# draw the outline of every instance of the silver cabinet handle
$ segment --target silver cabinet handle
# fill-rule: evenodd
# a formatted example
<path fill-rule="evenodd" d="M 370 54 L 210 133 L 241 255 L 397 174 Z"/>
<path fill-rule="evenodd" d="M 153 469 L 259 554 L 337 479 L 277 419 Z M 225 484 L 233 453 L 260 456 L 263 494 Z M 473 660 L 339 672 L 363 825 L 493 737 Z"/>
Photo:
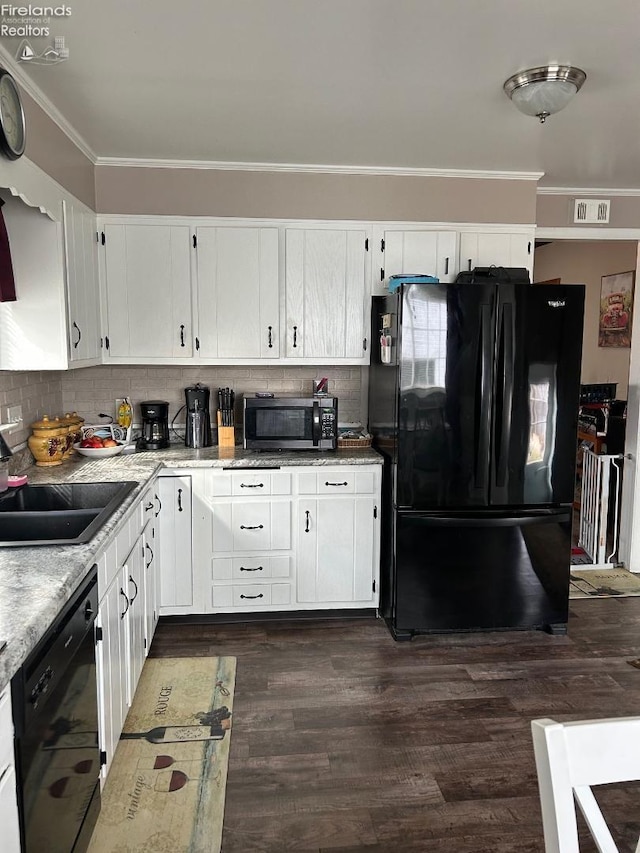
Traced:
<path fill-rule="evenodd" d="M 162 509 L 162 502 L 160 498 L 157 494 L 154 494 L 154 500 L 157 502 L 158 506 L 157 511 L 156 509 L 155 513 L 156 518 L 160 513 Z"/>
<path fill-rule="evenodd" d="M 272 326 L 268 326 L 268 347 L 271 348 L 273 347 L 272 336 Z"/>
<path fill-rule="evenodd" d="M 147 512 L 151 511 L 154 509 L 154 505 L 153 502 L 149 502 L 146 506 L 145 504 L 144 511 Z"/>
<path fill-rule="evenodd" d="M 240 597 L 242 599 L 259 599 L 263 597 L 262 593 L 255 595 L 247 595 L 241 594 Z"/>
<path fill-rule="evenodd" d="M 251 484 L 247 484 L 241 483 L 240 486 L 242 488 L 263 488 L 264 484 L 263 483 Z"/>
<path fill-rule="evenodd" d="M 293 326 L 293 347 L 297 349 L 297 331 L 298 327 L 297 326 Z"/>
<path fill-rule="evenodd" d="M 338 487 L 344 487 L 348 486 L 348 482 L 346 481 L 341 483 L 337 483 L 325 481 L 325 486 Z"/>
<path fill-rule="evenodd" d="M 154 554 L 152 549 L 150 545 L 146 542 L 145 543 L 145 547 L 149 552 L 150 556 L 148 562 L 147 561 L 144 568 L 148 569 L 154 559 Z"/>
<path fill-rule="evenodd" d="M 250 526 L 240 525 L 240 529 L 243 530 L 248 530 L 263 529 L 263 524 L 258 524 L 260 525 L 256 525 Z"/>
<path fill-rule="evenodd" d="M 240 571 L 253 572 L 258 571 L 262 571 L 264 567 L 260 566 L 251 568 L 252 567 L 244 567 L 240 566 Z"/>
<path fill-rule="evenodd" d="M 310 526 L 309 528 L 310 522 L 310 513 L 307 509 L 305 512 L 306 518 L 305 532 L 307 533 L 310 532 Z"/>
<path fill-rule="evenodd" d="M 182 491 L 183 491 L 180 487 L 178 490 L 178 511 L 181 512 L 183 511 L 182 502 Z"/>

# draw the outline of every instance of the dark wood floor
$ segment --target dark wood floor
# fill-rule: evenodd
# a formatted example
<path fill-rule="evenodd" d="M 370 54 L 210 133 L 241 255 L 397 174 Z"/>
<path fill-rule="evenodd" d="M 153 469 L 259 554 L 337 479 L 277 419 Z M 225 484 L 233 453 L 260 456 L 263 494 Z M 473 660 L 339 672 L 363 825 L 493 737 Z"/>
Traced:
<path fill-rule="evenodd" d="M 353 620 L 241 624 L 220 626 L 160 624 L 150 653 L 155 656 L 234 655 L 238 657 L 222 853 L 305 851 L 317 853 L 544 853 L 537 785 L 530 733 L 530 720 L 543 717 L 565 720 L 640 714 L 640 671 L 627 662 L 640 657 L 640 598 L 572 601 L 568 637 L 554 637 L 535 632 L 419 637 L 408 643 L 395 643 L 380 620 Z M 614 823 L 621 851 L 633 850 L 640 830 L 640 787 L 607 788 L 601 798 Z"/>

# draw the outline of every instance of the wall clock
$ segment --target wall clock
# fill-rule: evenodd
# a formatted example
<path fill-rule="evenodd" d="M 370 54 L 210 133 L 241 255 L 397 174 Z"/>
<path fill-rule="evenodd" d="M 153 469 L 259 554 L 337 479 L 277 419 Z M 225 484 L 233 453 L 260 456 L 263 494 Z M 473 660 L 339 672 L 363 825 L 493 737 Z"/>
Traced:
<path fill-rule="evenodd" d="M 13 160 L 17 159 L 24 153 L 26 137 L 25 130 L 25 120 L 19 91 L 13 77 L 5 70 L 0 68 L 0 149 L 5 156 Z"/>

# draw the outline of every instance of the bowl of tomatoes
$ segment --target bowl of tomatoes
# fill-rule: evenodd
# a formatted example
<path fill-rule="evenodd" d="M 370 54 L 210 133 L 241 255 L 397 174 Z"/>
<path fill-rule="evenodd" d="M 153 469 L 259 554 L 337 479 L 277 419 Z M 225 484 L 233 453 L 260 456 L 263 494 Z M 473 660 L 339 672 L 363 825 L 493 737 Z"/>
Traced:
<path fill-rule="evenodd" d="M 82 430 L 81 440 L 73 444 L 73 448 L 81 455 L 92 458 L 107 458 L 112 457 L 120 453 L 126 445 L 126 442 L 119 441 L 114 437 L 113 430 L 108 426 L 104 427 L 84 427 Z"/>

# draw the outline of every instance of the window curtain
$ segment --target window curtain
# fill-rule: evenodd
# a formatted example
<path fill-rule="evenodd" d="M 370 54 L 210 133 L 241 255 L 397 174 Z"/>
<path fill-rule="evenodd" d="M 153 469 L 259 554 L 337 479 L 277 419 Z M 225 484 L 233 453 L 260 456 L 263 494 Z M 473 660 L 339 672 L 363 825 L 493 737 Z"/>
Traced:
<path fill-rule="evenodd" d="M 4 201 L 0 198 L 0 302 L 16 301 L 15 283 L 8 235 L 2 211 Z"/>

